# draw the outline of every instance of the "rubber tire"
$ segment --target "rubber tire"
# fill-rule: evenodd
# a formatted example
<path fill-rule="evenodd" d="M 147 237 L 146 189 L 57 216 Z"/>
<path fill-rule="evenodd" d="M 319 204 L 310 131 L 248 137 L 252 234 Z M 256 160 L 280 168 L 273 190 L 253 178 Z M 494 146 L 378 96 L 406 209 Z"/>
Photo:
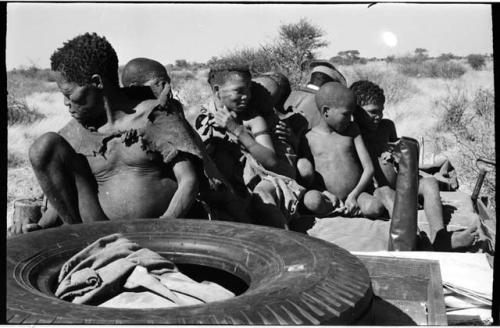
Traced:
<path fill-rule="evenodd" d="M 12 323 L 34 324 L 40 323 L 91 324 L 253 324 L 350 324 L 368 315 L 373 295 L 368 272 L 360 260 L 336 245 L 298 233 L 247 224 L 187 219 L 142 220 L 71 225 L 31 233 L 10 239 L 7 243 L 7 322 Z M 116 309 L 74 304 L 60 300 L 52 294 L 59 269 L 66 260 L 96 239 L 119 231 L 125 236 L 143 246 L 158 252 L 177 263 L 188 263 L 208 266 L 229 272 L 244 280 L 250 286 L 243 294 L 225 301 L 179 308 L 151 309 Z"/>

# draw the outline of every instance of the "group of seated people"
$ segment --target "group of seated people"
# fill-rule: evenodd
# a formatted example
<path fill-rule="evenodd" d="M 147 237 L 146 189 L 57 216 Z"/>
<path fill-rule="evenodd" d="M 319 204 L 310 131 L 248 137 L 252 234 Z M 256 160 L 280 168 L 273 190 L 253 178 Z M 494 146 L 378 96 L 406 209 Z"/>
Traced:
<path fill-rule="evenodd" d="M 309 84 L 292 92 L 288 79 L 281 73 L 269 72 L 252 76 L 247 66 L 213 65 L 207 77 L 213 96 L 208 104 L 202 104 L 193 128 L 186 120 L 182 104 L 172 96 L 170 79 L 164 66 L 153 59 L 136 58 L 126 64 L 119 80 L 117 55 L 109 42 L 99 35 L 86 33 L 68 41 L 51 56 L 51 69 L 57 73 L 57 83 L 72 118 L 58 133 L 48 132 L 37 139 L 28 151 L 31 164 L 49 205 L 38 223 L 12 227 L 19 233 L 67 224 L 140 218 L 206 218 L 256 224 L 288 229 L 293 222 L 305 216 L 324 217 L 342 216 L 389 220 L 393 210 L 398 161 L 394 148 L 398 141 L 394 122 L 383 117 L 385 99 L 383 90 L 373 82 L 364 80 L 348 85 L 343 75 L 328 61 L 312 61 Z M 439 181 L 433 175 L 422 172 L 418 189 L 431 231 L 430 239 L 436 250 L 458 249 L 469 246 L 477 239 L 476 227 L 448 234 L 444 224 Z M 438 171 L 443 165 L 425 169 Z"/>

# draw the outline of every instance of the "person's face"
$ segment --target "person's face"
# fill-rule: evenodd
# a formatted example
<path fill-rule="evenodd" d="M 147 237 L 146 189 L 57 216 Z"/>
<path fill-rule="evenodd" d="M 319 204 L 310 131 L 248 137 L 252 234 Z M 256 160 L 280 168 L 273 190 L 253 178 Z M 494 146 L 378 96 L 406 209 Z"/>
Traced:
<path fill-rule="evenodd" d="M 62 76 L 59 76 L 57 80 L 57 84 L 64 97 L 64 104 L 67 106 L 72 117 L 84 126 L 88 126 L 98 122 L 100 118 L 102 118 L 105 113 L 104 105 L 102 95 L 102 91 L 95 86 L 90 84 L 84 85 L 79 85 L 74 82 L 70 82 Z"/>
<path fill-rule="evenodd" d="M 351 121 L 352 115 L 354 111 L 354 106 L 350 105 L 341 106 L 329 107 L 324 108 L 324 118 L 328 126 L 335 131 L 341 133 L 345 131 Z"/>
<path fill-rule="evenodd" d="M 240 76 L 241 75 L 231 74 L 226 80 L 223 84 L 219 86 L 218 91 L 217 89 L 216 94 L 222 104 L 222 105 L 226 106 L 228 110 L 233 111 L 238 113 L 245 111 L 248 107 L 250 101 L 251 95 L 251 80 Z"/>
<path fill-rule="evenodd" d="M 143 86 L 149 86 L 151 89 L 156 98 L 158 98 L 164 89 L 168 81 L 166 78 L 160 77 L 154 77 L 143 84 Z"/>
<path fill-rule="evenodd" d="M 380 123 L 383 117 L 383 109 L 384 109 L 383 105 L 375 104 L 366 104 L 368 105 L 361 106 L 366 113 L 368 115 L 364 115 L 365 119 L 364 125 L 369 129 L 373 131 L 373 130 L 377 130 Z"/>

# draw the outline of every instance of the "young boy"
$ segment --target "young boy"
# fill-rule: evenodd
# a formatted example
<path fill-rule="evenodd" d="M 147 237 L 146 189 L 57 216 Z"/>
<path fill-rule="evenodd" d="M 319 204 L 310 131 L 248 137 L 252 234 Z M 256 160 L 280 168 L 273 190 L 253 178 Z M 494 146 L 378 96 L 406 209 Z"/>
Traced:
<path fill-rule="evenodd" d="M 369 81 L 359 81 L 352 84 L 350 88 L 356 96 L 356 100 L 359 107 L 354 116 L 360 127 L 362 134 L 375 167 L 375 173 L 374 177 L 376 188 L 374 195 L 380 199 L 391 215 L 394 201 L 394 190 L 397 172 L 394 160 L 390 153 L 389 144 L 398 140 L 394 123 L 390 119 L 383 119 L 383 113 L 385 98 L 383 91 L 379 86 Z M 476 231 L 478 227 L 472 227 L 463 231 L 458 231 L 451 234 L 447 234 L 443 219 L 443 212 L 437 180 L 433 177 L 420 177 L 418 193 L 423 199 L 424 210 L 430 226 L 430 240 L 436 250 L 448 250 L 449 246 L 453 249 L 470 246 L 478 235 Z"/>
<path fill-rule="evenodd" d="M 114 220 L 150 217 L 182 217 L 186 215 L 198 192 L 199 170 L 201 159 L 200 154 L 178 151 L 176 143 L 163 143 L 162 136 L 170 128 L 163 124 L 163 114 L 157 110 L 158 100 L 138 100 L 130 98 L 118 84 L 118 58 L 113 48 L 106 39 L 95 34 L 86 33 L 68 41 L 51 56 L 51 68 L 58 73 L 57 84 L 64 96 L 64 102 L 73 118 L 59 133 L 49 132 L 38 138 L 30 148 L 29 157 L 36 176 L 49 202 L 49 207 L 39 223 L 40 228 L 54 226 L 59 218 L 66 224 L 103 220 Z"/>
<path fill-rule="evenodd" d="M 327 190 L 329 194 L 335 196 L 332 200 L 332 204 L 337 204 L 340 199 L 344 205 L 344 215 L 356 215 L 361 214 L 368 217 L 377 217 L 384 208 L 373 196 L 366 192 L 370 187 L 373 174 L 373 165 L 356 123 L 352 122 L 352 115 L 356 107 L 356 100 L 354 95 L 348 88 L 337 82 L 330 82 L 323 85 L 315 96 L 317 107 L 321 115 L 321 121 L 306 134 L 307 143 L 306 147 L 302 147 L 301 153 L 310 161 L 318 175 L 314 177 L 309 174 L 308 181 L 318 190 Z M 302 171 L 301 175 L 306 175 Z"/>

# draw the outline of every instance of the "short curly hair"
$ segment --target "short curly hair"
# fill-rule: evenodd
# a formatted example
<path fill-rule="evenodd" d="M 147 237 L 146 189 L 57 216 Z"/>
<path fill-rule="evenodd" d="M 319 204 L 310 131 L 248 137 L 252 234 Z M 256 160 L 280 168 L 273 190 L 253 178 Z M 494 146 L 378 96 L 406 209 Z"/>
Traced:
<path fill-rule="evenodd" d="M 212 88 L 216 85 L 222 85 L 230 75 L 235 74 L 247 79 L 251 80 L 252 76 L 249 67 L 245 65 L 239 65 L 235 66 L 215 66 L 211 67 L 208 76 L 208 82 Z"/>
<path fill-rule="evenodd" d="M 103 37 L 99 36 L 95 33 L 85 33 L 74 38 L 64 43 L 62 47 L 57 49 L 50 58 L 52 71 L 60 71 L 69 82 L 74 82 L 80 85 L 91 83 L 91 77 L 95 74 L 99 74 L 107 78 L 114 84 L 119 85 L 118 74 L 118 58 L 116 53 L 111 44 Z"/>
<path fill-rule="evenodd" d="M 170 78 L 165 67 L 160 62 L 147 58 L 140 57 L 131 60 L 124 66 L 121 77 L 121 80 L 124 87 L 129 87 L 132 83 L 137 83 L 141 85 L 153 78 L 165 79 L 170 84 Z"/>
<path fill-rule="evenodd" d="M 356 97 L 357 104 L 360 106 L 364 106 L 370 104 L 374 104 L 384 106 L 385 102 L 385 97 L 383 89 L 376 84 L 370 81 L 366 80 L 361 80 L 351 84 L 350 88 L 354 93 Z"/>

